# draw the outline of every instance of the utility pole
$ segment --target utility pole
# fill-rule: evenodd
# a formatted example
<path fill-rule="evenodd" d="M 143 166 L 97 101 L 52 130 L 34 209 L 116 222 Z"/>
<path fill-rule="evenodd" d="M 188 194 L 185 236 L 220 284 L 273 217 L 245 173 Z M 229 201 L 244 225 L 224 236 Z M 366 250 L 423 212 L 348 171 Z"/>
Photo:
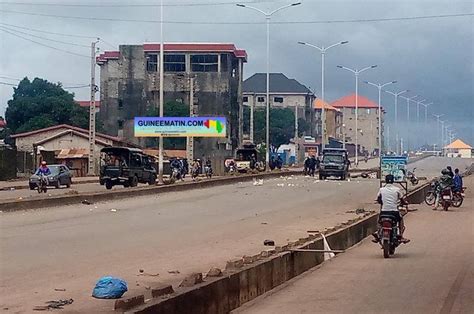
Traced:
<path fill-rule="evenodd" d="M 189 107 L 190 117 L 194 117 L 195 116 L 194 111 L 194 77 L 190 75 L 189 80 L 190 88 L 189 103 Z M 187 137 L 187 156 L 188 162 L 192 161 L 194 158 L 194 138 L 192 137 Z"/>
<path fill-rule="evenodd" d="M 399 149 L 400 148 L 399 141 L 399 133 L 398 114 L 398 97 L 403 94 L 409 91 L 410 90 L 403 90 L 396 93 L 388 91 L 384 91 L 386 92 L 394 96 L 395 96 L 395 135 L 396 147 L 396 151 L 397 155 L 400 155 L 401 153 Z"/>
<path fill-rule="evenodd" d="M 89 123 L 89 144 L 88 167 L 88 175 L 93 176 L 97 175 L 96 168 L 96 154 L 95 150 L 96 130 L 96 112 L 95 95 L 98 90 L 98 88 L 95 83 L 95 68 L 96 62 L 95 58 L 96 54 L 96 45 L 98 42 L 98 40 L 91 43 L 91 77 L 90 90 Z"/>
<path fill-rule="evenodd" d="M 253 98 L 250 107 L 250 142 L 253 143 L 254 143 L 254 108 L 256 99 L 256 95 L 254 93 Z"/>
<path fill-rule="evenodd" d="M 298 150 L 299 146 L 298 141 L 298 104 L 296 104 L 295 107 L 295 134 L 294 138 L 295 144 L 295 165 L 299 164 L 298 163 Z"/>
<path fill-rule="evenodd" d="M 163 117 L 164 109 L 164 50 L 163 27 L 163 19 L 164 11 L 163 0 L 161 0 L 160 7 L 160 47 L 159 68 L 159 72 L 160 76 L 159 81 L 159 114 L 160 118 Z M 159 184 L 163 184 L 163 138 L 161 135 L 159 138 L 159 159 L 158 174 Z"/>

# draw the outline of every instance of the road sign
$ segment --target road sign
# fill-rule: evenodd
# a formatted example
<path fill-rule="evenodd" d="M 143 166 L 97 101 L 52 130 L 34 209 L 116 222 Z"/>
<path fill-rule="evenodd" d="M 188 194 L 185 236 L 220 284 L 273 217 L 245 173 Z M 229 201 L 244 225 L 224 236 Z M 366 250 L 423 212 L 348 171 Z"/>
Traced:
<path fill-rule="evenodd" d="M 135 137 L 226 137 L 226 117 L 143 117 L 135 117 L 134 128 Z"/>
<path fill-rule="evenodd" d="M 386 175 L 391 174 L 394 176 L 395 182 L 406 182 L 406 173 L 407 169 L 408 157 L 406 156 L 382 156 L 381 161 L 381 170 L 382 174 L 381 179 L 383 180 Z"/>

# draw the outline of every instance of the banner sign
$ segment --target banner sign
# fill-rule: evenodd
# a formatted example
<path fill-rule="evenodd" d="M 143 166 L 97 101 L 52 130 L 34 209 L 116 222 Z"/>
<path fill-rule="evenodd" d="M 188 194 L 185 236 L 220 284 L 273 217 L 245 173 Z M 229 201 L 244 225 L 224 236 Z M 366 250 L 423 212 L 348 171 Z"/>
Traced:
<path fill-rule="evenodd" d="M 134 124 L 134 133 L 135 137 L 226 137 L 226 117 L 135 117 Z"/>
<path fill-rule="evenodd" d="M 395 182 L 406 182 L 406 176 L 405 178 L 407 168 L 408 158 L 407 156 L 382 156 L 381 163 L 381 169 L 382 175 L 381 179 L 384 180 L 385 175 L 391 174 L 394 176 Z"/>

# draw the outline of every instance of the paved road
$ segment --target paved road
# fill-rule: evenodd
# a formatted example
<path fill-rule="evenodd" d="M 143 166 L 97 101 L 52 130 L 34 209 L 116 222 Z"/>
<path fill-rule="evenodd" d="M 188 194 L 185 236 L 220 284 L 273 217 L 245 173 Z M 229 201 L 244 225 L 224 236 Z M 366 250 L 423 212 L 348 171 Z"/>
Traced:
<path fill-rule="evenodd" d="M 154 195 L 90 205 L 67 206 L 26 212 L 2 213 L 0 217 L 0 272 L 2 280 L 0 284 L 0 308 L 7 307 L 13 311 L 30 312 L 32 307 L 52 299 L 73 297 L 76 301 L 69 309 L 89 312 L 109 310 L 112 302 L 91 299 L 90 294 L 96 280 L 103 275 L 120 276 L 128 282 L 131 290 L 142 290 L 153 283 L 160 282 L 177 283 L 185 274 L 195 271 L 204 272 L 214 266 L 223 268 L 227 260 L 249 254 L 255 254 L 266 248 L 262 245 L 265 239 L 275 240 L 278 245 L 307 236 L 307 230 L 322 230 L 354 218 L 356 214 L 346 212 L 358 208 L 376 209 L 373 202 L 378 186 L 378 181 L 365 179 L 342 182 L 336 181 L 320 182 L 311 178 L 295 177 L 294 178 L 265 180 L 263 186 L 255 186 L 250 182 L 206 189 Z M 432 166 L 439 169 L 438 161 L 425 160 L 422 164 L 427 170 Z M 139 268 L 157 276 L 139 276 Z M 170 270 L 180 270 L 180 275 L 168 274 Z M 56 287 L 66 292 L 55 291 Z"/>
<path fill-rule="evenodd" d="M 418 212 L 412 213 L 407 217 L 407 235 L 413 242 L 399 248 L 393 258 L 383 260 L 381 249 L 367 238 L 362 244 L 326 263 L 320 268 L 308 272 L 281 287 L 276 291 L 263 296 L 233 312 L 254 314 L 265 313 L 408 313 L 424 314 L 439 313 L 443 314 L 454 313 L 474 313 L 474 305 L 474 178 L 470 176 L 465 182 L 468 187 L 466 203 L 460 208 L 446 212 L 442 211 L 434 212 L 428 206 L 423 206 Z"/>

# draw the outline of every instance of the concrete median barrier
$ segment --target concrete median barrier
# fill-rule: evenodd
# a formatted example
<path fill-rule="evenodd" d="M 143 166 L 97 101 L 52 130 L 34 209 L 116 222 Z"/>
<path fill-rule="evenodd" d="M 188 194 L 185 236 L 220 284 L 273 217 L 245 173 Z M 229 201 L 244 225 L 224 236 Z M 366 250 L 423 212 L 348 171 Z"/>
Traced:
<path fill-rule="evenodd" d="M 250 181 L 254 179 L 261 179 L 300 174 L 302 171 L 292 170 L 287 171 L 254 174 L 223 177 L 195 182 L 189 182 L 158 186 L 144 187 L 124 189 L 113 191 L 105 191 L 98 192 L 84 193 L 72 195 L 51 196 L 46 198 L 41 198 L 21 200 L 8 200 L 0 203 L 0 211 L 7 212 L 11 212 L 21 210 L 27 210 L 52 207 L 68 205 L 79 204 L 84 200 L 94 203 L 133 197 L 151 195 L 161 193 L 182 191 L 192 189 L 207 188 L 220 185 L 231 184 L 238 182 Z"/>

